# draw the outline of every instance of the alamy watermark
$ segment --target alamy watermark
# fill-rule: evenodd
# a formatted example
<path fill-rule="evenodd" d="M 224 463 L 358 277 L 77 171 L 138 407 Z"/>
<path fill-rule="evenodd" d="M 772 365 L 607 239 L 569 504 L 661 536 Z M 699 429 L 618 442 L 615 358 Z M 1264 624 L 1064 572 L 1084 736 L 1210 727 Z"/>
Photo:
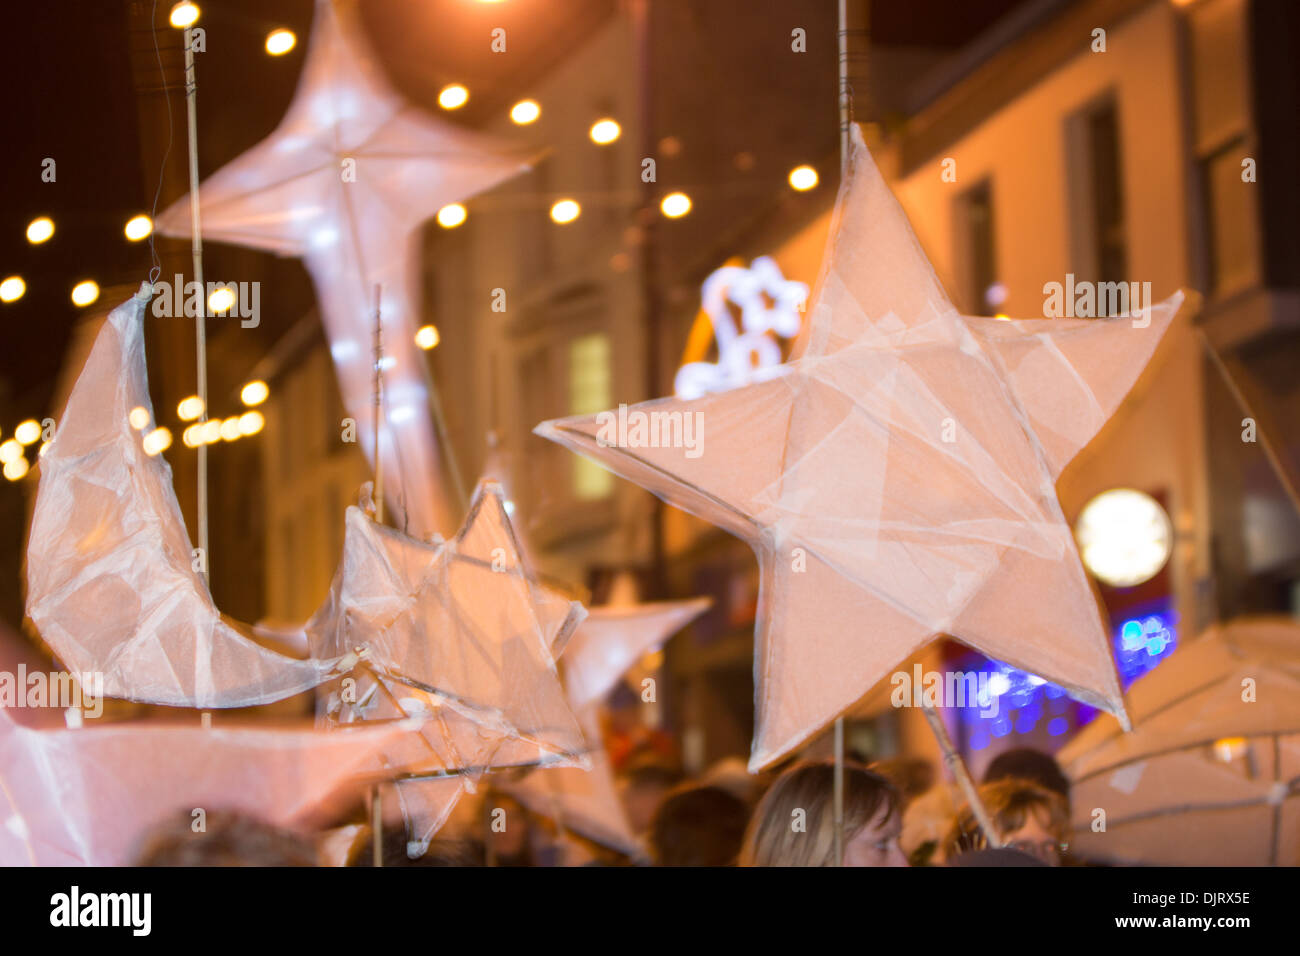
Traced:
<path fill-rule="evenodd" d="M 986 671 L 967 672 L 957 671 L 924 671 L 918 662 L 911 673 L 904 671 L 895 672 L 889 680 L 893 688 L 890 699 L 893 707 L 980 707 L 980 717 L 990 718 L 997 716 L 999 711 L 999 696 L 990 689 L 990 674 Z"/>
<path fill-rule="evenodd" d="M 72 885 L 68 893 L 56 893 L 50 899 L 51 910 L 49 920 L 52 927 L 119 927 L 131 929 L 133 935 L 138 937 L 150 935 L 152 894 L 148 892 L 97 893 L 81 891 L 79 885 Z"/>
<path fill-rule="evenodd" d="M 595 416 L 598 427 L 596 442 L 602 447 L 639 448 L 683 448 L 685 456 L 692 459 L 701 457 L 703 437 L 703 412 L 629 409 L 626 404 L 620 404 L 617 411 L 604 411 Z"/>
<path fill-rule="evenodd" d="M 28 671 L 25 664 L 19 663 L 16 672 L 0 671 L 0 708 L 54 708 L 80 711 L 85 717 L 98 718 L 103 714 L 103 674 L 98 672 L 81 673 Z"/>
<path fill-rule="evenodd" d="M 1134 328 L 1145 328 L 1150 325 L 1152 303 L 1150 282 L 1096 282 L 1085 280 L 1076 281 L 1074 274 L 1068 273 L 1064 283 L 1053 281 L 1044 284 L 1042 292 L 1045 296 L 1043 312 L 1046 318 L 1080 318 L 1132 316 Z"/>
<path fill-rule="evenodd" d="M 185 282 L 182 274 L 176 274 L 174 283 L 163 281 L 154 284 L 153 314 L 157 317 L 196 317 L 201 314 L 207 317 L 238 317 L 242 328 L 256 328 L 260 323 L 260 282 L 207 282 L 203 287 L 196 281 Z"/>

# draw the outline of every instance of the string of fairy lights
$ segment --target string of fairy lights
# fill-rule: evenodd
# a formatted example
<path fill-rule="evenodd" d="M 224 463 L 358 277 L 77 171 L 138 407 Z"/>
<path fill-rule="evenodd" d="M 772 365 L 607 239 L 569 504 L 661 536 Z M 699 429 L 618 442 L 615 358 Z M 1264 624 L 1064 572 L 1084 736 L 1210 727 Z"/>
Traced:
<path fill-rule="evenodd" d="M 265 417 L 253 407 L 265 401 L 270 392 L 265 382 L 255 381 L 245 384 L 240 395 L 247 410 L 235 415 L 199 422 L 205 413 L 201 399 L 193 395 L 179 402 L 178 416 L 182 422 L 192 422 L 182 433 L 183 444 L 190 448 L 257 435 L 265 425 Z M 16 426 L 13 437 L 0 442 L 0 458 L 5 479 L 20 481 L 30 470 L 26 449 L 40 441 L 36 456 L 43 455 L 50 442 L 42 423 L 30 418 Z M 149 455 L 156 455 L 173 445 L 171 429 L 154 423 L 148 410 L 138 406 L 130 415 L 131 426 L 142 433 L 142 446 Z M 609 115 L 595 118 L 588 131 L 589 140 L 598 147 L 607 147 L 619 141 L 623 131 L 618 121 Z M 583 211 L 578 199 L 564 195 L 554 200 L 549 209 L 550 220 L 561 226 L 578 221 Z M 658 208 L 667 219 L 679 219 L 691 213 L 693 201 L 685 191 L 675 190 L 662 197 Z M 293 31 L 279 26 L 266 35 L 263 48 L 269 56 L 282 56 L 297 47 L 297 38 Z M 441 88 L 436 101 L 441 109 L 451 112 L 462 108 L 470 101 L 470 91 L 463 83 L 452 82 Z M 169 24 L 180 31 L 196 24 L 202 11 L 192 0 L 181 0 L 170 9 Z M 100 297 L 100 286 L 92 277 L 76 280 L 70 291 L 71 302 L 79 308 L 91 307 Z M 516 101 L 509 111 L 510 120 L 518 126 L 528 126 L 540 120 L 543 106 L 533 98 Z M 56 224 L 50 215 L 41 215 L 27 224 L 26 239 L 32 245 L 40 246 L 55 236 Z M 152 236 L 155 225 L 148 214 L 138 213 L 127 220 L 122 230 L 126 239 L 134 244 Z M 790 170 L 787 181 L 791 189 L 802 193 L 817 187 L 820 178 L 814 166 L 803 164 Z M 16 303 L 23 298 L 29 286 L 21 274 L 11 274 L 0 280 L 0 305 Z M 452 203 L 441 208 L 436 215 L 437 224 L 448 231 L 464 225 L 470 213 L 463 203 Z M 225 314 L 234 304 L 234 290 L 218 286 L 208 297 L 208 309 L 214 314 Z M 428 323 L 415 331 L 415 345 L 428 352 L 441 342 L 437 327 Z"/>

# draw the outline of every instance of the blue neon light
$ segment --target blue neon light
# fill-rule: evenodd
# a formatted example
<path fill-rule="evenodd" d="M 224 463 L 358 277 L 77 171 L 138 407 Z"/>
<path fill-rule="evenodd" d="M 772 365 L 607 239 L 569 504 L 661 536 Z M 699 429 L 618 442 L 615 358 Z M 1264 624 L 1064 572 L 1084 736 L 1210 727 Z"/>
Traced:
<path fill-rule="evenodd" d="M 1088 722 L 1095 714 L 1094 708 L 1070 700 L 1064 688 L 999 661 L 982 658 L 976 673 L 987 674 L 987 697 L 961 708 L 969 749 L 976 751 L 984 749 L 996 739 L 1032 733 L 1046 717 L 1048 736 L 1058 737 Z M 1113 637 L 1114 653 L 1123 688 L 1127 689 L 1136 679 L 1150 671 L 1171 654 L 1178 643 L 1172 615 L 1158 611 L 1123 621 Z M 983 716 L 980 711 L 991 709 L 992 697 L 997 699 L 996 716 Z"/>

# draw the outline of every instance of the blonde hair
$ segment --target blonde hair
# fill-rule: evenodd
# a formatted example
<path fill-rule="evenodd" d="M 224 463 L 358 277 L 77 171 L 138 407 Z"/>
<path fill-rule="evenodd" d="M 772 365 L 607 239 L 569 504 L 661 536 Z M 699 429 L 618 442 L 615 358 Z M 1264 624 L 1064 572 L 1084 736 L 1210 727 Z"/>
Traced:
<path fill-rule="evenodd" d="M 1031 814 L 1051 833 L 1062 839 L 1068 828 L 1068 811 L 1066 801 L 1061 795 L 1023 779 L 1009 778 L 982 785 L 978 792 L 1000 836 L 1004 838 L 1022 828 Z M 963 852 L 986 848 L 986 838 L 968 804 L 964 805 L 957 815 L 943 843 L 944 858 L 949 859 Z"/>
<path fill-rule="evenodd" d="M 797 764 L 781 775 L 762 798 L 747 829 L 739 862 L 740 866 L 801 866 L 826 867 L 834 865 L 833 764 L 829 762 Z M 884 808 L 884 822 L 898 812 L 899 800 L 895 787 L 885 778 L 858 765 L 849 764 L 844 767 L 843 827 L 845 842 L 876 819 Z M 797 811 L 802 811 L 804 826 L 798 830 L 794 825 Z"/>

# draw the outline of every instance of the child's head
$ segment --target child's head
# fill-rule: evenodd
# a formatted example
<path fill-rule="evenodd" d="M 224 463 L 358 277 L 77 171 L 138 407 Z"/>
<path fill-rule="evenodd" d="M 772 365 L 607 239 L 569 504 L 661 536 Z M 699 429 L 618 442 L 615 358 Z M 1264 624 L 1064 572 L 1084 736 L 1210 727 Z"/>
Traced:
<path fill-rule="evenodd" d="M 829 762 L 798 764 L 781 775 L 760 802 L 747 832 L 740 863 L 749 866 L 834 866 L 835 833 L 833 798 L 834 766 Z M 844 838 L 844 866 L 902 866 L 907 864 L 897 842 L 901 824 L 898 793 L 888 779 L 851 763 L 844 768 L 843 824 Z"/>

